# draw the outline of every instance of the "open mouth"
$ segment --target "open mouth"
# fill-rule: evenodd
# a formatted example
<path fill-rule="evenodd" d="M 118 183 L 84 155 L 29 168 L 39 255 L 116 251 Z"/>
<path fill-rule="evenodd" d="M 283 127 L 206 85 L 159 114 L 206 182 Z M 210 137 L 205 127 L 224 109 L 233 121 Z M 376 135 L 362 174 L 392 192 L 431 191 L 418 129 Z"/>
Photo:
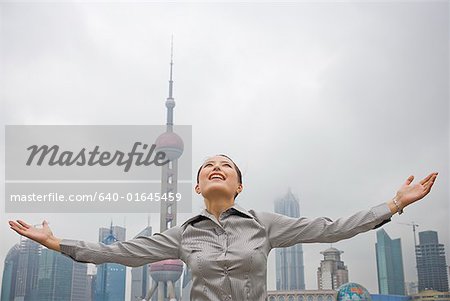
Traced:
<path fill-rule="evenodd" d="M 216 173 L 214 173 L 209 176 L 209 180 L 223 180 L 221 181 L 225 180 L 225 178 L 222 174 Z"/>

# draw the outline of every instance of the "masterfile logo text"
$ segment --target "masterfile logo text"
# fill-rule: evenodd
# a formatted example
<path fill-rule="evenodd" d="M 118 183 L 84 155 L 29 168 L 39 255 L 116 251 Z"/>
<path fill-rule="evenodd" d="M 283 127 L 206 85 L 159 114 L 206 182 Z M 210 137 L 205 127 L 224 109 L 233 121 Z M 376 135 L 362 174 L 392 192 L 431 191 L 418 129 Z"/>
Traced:
<path fill-rule="evenodd" d="M 35 126 L 27 125 L 7 125 L 5 129 L 6 145 L 5 160 L 6 172 L 5 207 L 7 212 L 158 212 L 161 202 L 176 202 L 178 212 L 190 212 L 192 183 L 191 179 L 192 161 L 191 126 L 174 126 L 172 132 L 167 132 L 166 126 L 152 125 L 138 126 L 98 125 L 94 126 L 58 125 Z M 169 180 L 176 180 L 176 185 L 170 185 L 170 191 L 162 191 L 161 176 L 164 169 L 177 175 Z"/>

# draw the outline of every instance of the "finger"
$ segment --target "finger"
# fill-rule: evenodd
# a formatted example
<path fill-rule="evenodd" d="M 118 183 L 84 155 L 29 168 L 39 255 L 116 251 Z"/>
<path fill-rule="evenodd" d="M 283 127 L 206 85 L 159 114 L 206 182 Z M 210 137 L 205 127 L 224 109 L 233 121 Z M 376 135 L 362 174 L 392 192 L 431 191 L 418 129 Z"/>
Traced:
<path fill-rule="evenodd" d="M 10 226 L 10 230 L 11 229 L 20 235 L 22 235 L 22 231 L 16 227 L 14 226 Z"/>
<path fill-rule="evenodd" d="M 24 230 L 23 230 L 19 224 L 13 221 L 9 221 L 10 228 L 18 233 L 18 234 L 23 235 Z"/>
<path fill-rule="evenodd" d="M 424 184 L 424 196 L 428 194 L 430 192 L 434 182 L 434 180 L 430 180 L 425 186 Z"/>
<path fill-rule="evenodd" d="M 10 227 L 14 228 L 18 228 L 17 223 L 13 221 L 10 220 L 8 223 L 9 223 Z"/>
<path fill-rule="evenodd" d="M 29 229 L 31 226 L 25 222 L 21 220 L 17 220 L 18 223 L 22 226 L 27 229 Z"/>
<path fill-rule="evenodd" d="M 19 229 L 23 231 L 27 230 L 27 228 L 26 228 L 20 224 L 19 220 L 18 220 L 14 222 L 15 226 Z"/>
<path fill-rule="evenodd" d="M 437 177 L 437 173 L 433 173 L 431 178 L 423 184 L 426 188 L 428 185 L 430 185 L 431 182 L 434 182 Z"/>
<path fill-rule="evenodd" d="M 410 183 L 414 180 L 414 176 L 412 175 L 410 176 L 409 176 L 405 182 L 405 186 L 406 185 L 412 184 Z"/>
<path fill-rule="evenodd" d="M 43 220 L 42 225 L 43 228 L 48 228 L 49 227 L 48 224 L 47 220 Z"/>
<path fill-rule="evenodd" d="M 437 175 L 433 175 L 433 177 L 425 184 L 425 188 L 427 192 L 428 193 L 431 189 L 431 188 L 433 185 L 437 177 Z"/>
<path fill-rule="evenodd" d="M 430 180 L 431 178 L 435 173 L 431 173 L 431 174 L 427 176 L 427 177 L 420 181 L 420 184 L 424 184 Z"/>

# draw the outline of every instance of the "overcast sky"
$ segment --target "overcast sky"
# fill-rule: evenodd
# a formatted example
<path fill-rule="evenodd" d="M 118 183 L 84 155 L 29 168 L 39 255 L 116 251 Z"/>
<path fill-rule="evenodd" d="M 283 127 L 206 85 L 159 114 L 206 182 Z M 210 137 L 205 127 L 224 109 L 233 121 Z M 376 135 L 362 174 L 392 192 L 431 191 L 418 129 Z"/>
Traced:
<path fill-rule="evenodd" d="M 193 125 L 193 178 L 197 168 L 207 156 L 222 153 L 230 155 L 243 171 L 244 191 L 237 200 L 244 208 L 273 212 L 273 201 L 286 194 L 289 186 L 299 199 L 301 216 L 325 216 L 336 218 L 388 201 L 411 173 L 419 179 L 434 171 L 440 172 L 434 188 L 427 198 L 407 208 L 404 215 L 395 217 L 384 228 L 392 238 L 401 238 L 406 281 L 416 281 L 412 228 L 399 223 L 418 222 L 420 231 L 436 230 L 447 251 L 447 264 L 450 264 L 449 205 L 449 14 L 448 2 L 387 2 L 377 3 L 275 3 L 192 4 L 124 3 L 108 4 L 0 3 L 0 75 L 2 108 L 0 114 L 1 124 L 165 124 L 165 101 L 167 97 L 170 53 L 170 36 L 174 35 L 174 71 L 175 123 Z M 8 228 L 7 220 L 22 218 L 33 224 L 47 219 L 58 237 L 96 241 L 99 227 L 108 226 L 111 220 L 127 227 L 127 237 L 131 238 L 147 225 L 147 215 L 140 214 L 6 214 L 3 201 L 0 216 L 0 272 L 7 252 L 20 238 Z M 348 267 L 350 281 L 362 284 L 372 293 L 378 293 L 375 252 L 376 231 L 371 231 L 333 245 L 344 252 L 342 258 Z M 317 289 L 316 272 L 322 257 L 319 252 L 328 248 L 328 244 L 304 244 L 306 289 Z M 268 268 L 268 289 L 275 289 L 273 251 Z M 193 215 L 203 207 L 203 201 L 195 194 L 193 198 Z M 159 215 L 152 214 L 151 223 L 156 231 L 159 227 Z M 192 214 L 181 214 L 179 221 L 187 219 Z M 0 147 L 4 159 L 4 141 Z M 1 176 L 4 183 L 4 161 Z"/>

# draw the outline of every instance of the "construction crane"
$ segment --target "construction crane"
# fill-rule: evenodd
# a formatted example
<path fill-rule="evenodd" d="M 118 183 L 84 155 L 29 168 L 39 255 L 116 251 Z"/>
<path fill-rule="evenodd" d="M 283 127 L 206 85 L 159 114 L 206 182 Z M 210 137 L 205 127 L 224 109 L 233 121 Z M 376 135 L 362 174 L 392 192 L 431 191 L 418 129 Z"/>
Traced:
<path fill-rule="evenodd" d="M 416 261 L 417 259 L 417 254 L 416 247 L 417 249 L 416 232 L 416 228 L 420 226 L 413 221 L 410 223 L 397 223 L 400 224 L 410 226 L 412 227 L 414 238 L 414 253 L 416 256 Z M 418 286 L 416 281 L 415 285 L 413 285 L 413 287 L 415 290 Z M 417 269 L 417 265 L 416 268 L 416 272 L 418 273 Z M 418 278 L 418 275 L 417 276 Z"/>
<path fill-rule="evenodd" d="M 397 223 L 400 224 L 410 226 L 412 226 L 414 238 L 414 247 L 418 246 L 417 245 L 416 238 L 416 228 L 420 226 L 413 221 L 410 223 Z"/>

